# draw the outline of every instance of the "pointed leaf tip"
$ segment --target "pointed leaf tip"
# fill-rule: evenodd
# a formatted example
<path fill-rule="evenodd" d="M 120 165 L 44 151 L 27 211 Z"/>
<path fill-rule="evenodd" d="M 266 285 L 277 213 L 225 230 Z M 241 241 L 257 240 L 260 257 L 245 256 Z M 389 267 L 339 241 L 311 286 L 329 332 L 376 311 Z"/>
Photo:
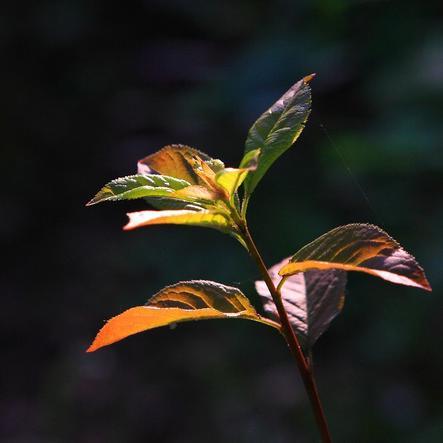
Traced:
<path fill-rule="evenodd" d="M 331 269 L 340 269 L 346 271 L 359 271 L 374 275 L 393 283 L 417 287 L 431 292 L 431 287 L 426 277 L 423 269 L 412 255 L 407 252 L 391 237 L 379 227 L 368 224 L 350 224 L 333 229 L 302 248 L 290 260 L 278 273 L 282 276 L 288 276 L 314 269 L 322 270 Z"/>
<path fill-rule="evenodd" d="M 244 181 L 244 187 L 246 196 L 250 195 L 267 171 L 272 165 L 286 150 L 290 148 L 297 139 L 303 130 L 311 109 L 311 91 L 308 83 L 315 76 L 312 74 L 305 77 L 296 83 L 267 110 L 259 117 L 249 130 L 245 145 L 245 155 L 252 150 L 260 149 L 261 153 L 258 161 L 258 165 L 255 171 L 251 171 Z"/>

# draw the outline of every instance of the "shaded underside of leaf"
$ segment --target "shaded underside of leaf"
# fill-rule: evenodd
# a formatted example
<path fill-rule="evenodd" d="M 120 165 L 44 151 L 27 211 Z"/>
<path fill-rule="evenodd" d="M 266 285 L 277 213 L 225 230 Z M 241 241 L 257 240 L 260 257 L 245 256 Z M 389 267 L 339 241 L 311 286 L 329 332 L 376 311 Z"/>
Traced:
<path fill-rule="evenodd" d="M 344 303 L 346 280 L 346 272 L 339 270 L 314 271 L 297 274 L 286 279 L 285 283 L 281 289 L 282 300 L 290 322 L 295 331 L 301 338 L 304 345 L 311 348 L 316 341 L 326 330 L 332 321 L 341 311 Z M 267 287 L 264 281 L 256 281 L 256 289 L 262 298 L 265 310 L 273 320 L 278 321 L 278 312 Z M 268 271 L 276 287 L 281 279 L 278 274 L 278 270 L 290 260 L 288 258 L 274 266 Z"/>
<path fill-rule="evenodd" d="M 164 288 L 151 298 L 146 305 L 132 308 L 109 320 L 98 333 L 88 352 L 92 352 L 100 348 L 121 340 L 131 335 L 151 329 L 179 322 L 195 320 L 240 318 L 260 322 L 278 328 L 276 324 L 259 316 L 246 297 L 239 289 L 208 281 L 196 281 L 182 282 Z"/>
<path fill-rule="evenodd" d="M 187 187 L 190 185 L 187 181 L 178 179 L 172 177 L 152 174 L 146 175 L 139 174 L 130 176 L 123 177 L 113 180 L 105 185 L 96 195 L 96 196 L 87 203 L 88 206 L 105 201 L 112 201 L 132 199 L 147 197 L 164 197 L 172 195 L 176 191 Z"/>
<path fill-rule="evenodd" d="M 256 149 L 261 149 L 261 153 L 258 164 L 257 169 L 249 174 L 244 183 L 246 195 L 250 195 L 254 190 L 260 180 L 274 162 L 280 156 L 293 144 L 300 134 L 303 129 L 309 115 L 311 107 L 311 93 L 308 83 L 313 78 L 313 74 L 304 78 L 295 84 L 255 122 L 249 131 L 245 145 L 245 156 L 249 152 Z"/>
<path fill-rule="evenodd" d="M 432 290 L 423 270 L 414 257 L 404 250 L 399 244 L 380 228 L 369 224 L 350 224 L 333 229 L 307 245 L 297 252 L 291 259 L 278 273 L 282 276 L 287 276 L 313 269 L 341 269 L 347 271 L 358 271 L 377 276 L 394 283 L 417 287 L 427 290 Z"/>
<path fill-rule="evenodd" d="M 160 197 L 150 197 L 144 199 L 147 203 L 156 209 L 163 210 L 181 210 L 185 209 L 187 210 L 198 211 L 206 209 L 207 205 L 201 202 L 191 201 L 178 198 Z"/>

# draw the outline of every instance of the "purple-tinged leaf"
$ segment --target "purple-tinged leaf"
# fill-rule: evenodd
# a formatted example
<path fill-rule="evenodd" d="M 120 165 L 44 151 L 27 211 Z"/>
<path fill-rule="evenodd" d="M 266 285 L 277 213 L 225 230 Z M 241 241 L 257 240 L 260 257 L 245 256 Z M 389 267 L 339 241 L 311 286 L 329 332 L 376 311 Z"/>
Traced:
<path fill-rule="evenodd" d="M 312 347 L 316 341 L 329 326 L 332 320 L 340 313 L 344 303 L 346 279 L 346 272 L 338 270 L 328 270 L 324 271 L 309 271 L 305 273 L 300 273 L 287 278 L 281 289 L 282 300 L 291 325 L 307 347 Z M 265 310 L 272 319 L 278 321 L 278 312 L 267 287 L 264 281 L 256 281 L 256 289 L 262 298 Z M 290 260 L 288 258 L 268 269 L 275 286 L 278 286 L 281 279 L 277 272 Z"/>
<path fill-rule="evenodd" d="M 337 227 L 300 249 L 278 273 L 282 276 L 288 277 L 292 275 L 314 269 L 322 270 L 331 269 L 340 269 L 346 271 L 358 271 L 368 273 L 394 283 L 421 288 L 430 291 L 431 287 L 427 280 L 423 270 L 414 257 L 403 249 L 398 243 L 379 227 L 368 224 L 350 224 L 343 226 Z"/>

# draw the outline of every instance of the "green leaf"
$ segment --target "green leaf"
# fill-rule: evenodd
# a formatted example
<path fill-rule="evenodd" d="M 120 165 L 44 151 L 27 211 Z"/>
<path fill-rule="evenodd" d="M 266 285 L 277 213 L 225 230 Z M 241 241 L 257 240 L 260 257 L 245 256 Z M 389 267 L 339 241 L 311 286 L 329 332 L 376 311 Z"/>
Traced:
<path fill-rule="evenodd" d="M 112 201 L 132 199 L 147 197 L 164 197 L 173 195 L 175 191 L 188 187 L 190 184 L 184 180 L 177 179 L 172 177 L 152 174 L 148 175 L 135 175 L 123 177 L 114 180 L 105 185 L 96 195 L 96 196 L 87 203 L 87 207 L 104 201 Z"/>
<path fill-rule="evenodd" d="M 240 163 L 240 168 L 245 168 L 252 171 L 257 169 L 259 158 L 261 153 L 261 149 L 260 148 L 249 151 L 245 154 L 242 159 Z"/>
<path fill-rule="evenodd" d="M 247 298 L 239 289 L 210 281 L 194 280 L 195 281 L 181 282 L 164 288 L 151 298 L 146 305 L 132 308 L 109 320 L 99 332 L 87 352 L 91 352 L 121 340 L 131 335 L 151 329 L 180 322 L 196 320 L 240 318 L 259 322 L 279 329 L 276 323 L 259 316 Z"/>
<path fill-rule="evenodd" d="M 280 290 L 282 301 L 287 313 L 290 323 L 302 342 L 307 348 L 311 348 L 319 337 L 326 331 L 332 321 L 341 311 L 344 304 L 346 280 L 346 271 L 332 269 L 331 270 L 321 271 L 314 270 L 296 274 L 286 279 Z M 256 281 L 255 286 L 263 301 L 265 310 L 273 320 L 279 321 L 278 312 L 267 287 L 264 281 Z M 276 288 L 282 279 L 278 274 L 279 269 L 289 261 L 289 257 L 268 270 Z"/>
<path fill-rule="evenodd" d="M 316 269 L 322 270 L 329 269 L 339 269 L 347 271 L 357 271 L 364 272 L 394 283 L 416 287 L 430 291 L 431 289 L 423 270 L 412 255 L 405 251 L 399 244 L 380 228 L 370 224 L 348 224 L 334 229 L 318 238 L 301 249 L 291 258 L 289 263 L 282 267 L 278 274 L 286 277 L 309 270 Z"/>
<path fill-rule="evenodd" d="M 303 129 L 310 112 L 311 106 L 311 92 L 308 84 L 315 74 L 313 74 L 304 78 L 291 87 L 282 97 L 263 114 L 259 118 L 250 129 L 247 138 L 245 146 L 245 156 L 252 150 L 261 149 L 261 153 L 259 160 L 257 169 L 249 174 L 244 183 L 246 197 L 248 198 L 264 175 L 277 158 L 281 156 L 295 141 L 298 137 Z"/>
<path fill-rule="evenodd" d="M 209 160 L 205 160 L 205 162 L 212 170 L 212 171 L 216 173 L 223 169 L 224 169 L 225 165 L 224 164 L 221 160 L 217 159 L 213 159 Z"/>
<path fill-rule="evenodd" d="M 206 209 L 207 205 L 200 202 L 191 202 L 181 199 L 176 198 L 158 197 L 153 197 L 149 198 L 144 198 L 145 201 L 156 209 L 163 210 L 173 210 L 184 209 L 196 211 L 202 210 Z"/>

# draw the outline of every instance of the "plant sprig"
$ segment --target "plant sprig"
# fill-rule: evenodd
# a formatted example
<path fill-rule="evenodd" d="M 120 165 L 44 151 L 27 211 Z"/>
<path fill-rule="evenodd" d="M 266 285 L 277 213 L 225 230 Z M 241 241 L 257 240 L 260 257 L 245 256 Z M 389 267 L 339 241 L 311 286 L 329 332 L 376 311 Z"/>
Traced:
<path fill-rule="evenodd" d="M 303 130 L 311 109 L 311 92 L 309 83 L 315 75 L 310 75 L 295 83 L 283 96 L 261 115 L 249 130 L 245 145 L 244 155 L 238 168 L 225 167 L 223 162 L 191 147 L 182 145 L 169 145 L 139 161 L 137 174 L 113 180 L 104 186 L 88 204 L 131 199 L 144 199 L 155 209 L 128 213 L 129 222 L 123 229 L 128 230 L 158 224 L 176 224 L 209 227 L 231 235 L 243 245 L 255 261 L 264 280 L 256 282 L 256 289 L 263 299 L 266 316 L 259 315 L 246 296 L 239 289 L 214 282 L 198 280 L 177 283 L 162 289 L 144 305 L 131 308 L 109 320 L 99 332 L 87 352 L 91 352 L 140 332 L 178 322 L 194 320 L 235 318 L 255 321 L 278 330 L 284 337 L 295 359 L 309 396 L 320 433 L 324 442 L 332 441 L 308 357 L 316 341 L 343 308 L 347 272 L 354 271 L 366 273 L 394 283 L 431 290 L 423 270 L 412 255 L 407 252 L 383 230 L 373 225 L 363 223 L 340 226 L 326 233 L 268 270 L 265 265 L 250 233 L 247 222 L 247 207 L 252 194 L 263 177 L 272 165 L 297 139 Z"/>

